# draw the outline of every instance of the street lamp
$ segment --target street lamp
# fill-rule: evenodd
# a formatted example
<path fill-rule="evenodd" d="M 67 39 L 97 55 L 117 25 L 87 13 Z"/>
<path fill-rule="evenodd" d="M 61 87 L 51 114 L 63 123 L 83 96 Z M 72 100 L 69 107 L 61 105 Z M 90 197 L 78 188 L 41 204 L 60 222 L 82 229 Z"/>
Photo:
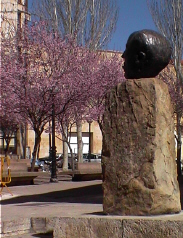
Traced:
<path fill-rule="evenodd" d="M 51 176 L 50 181 L 51 182 L 58 182 L 56 170 L 56 153 L 55 138 L 55 105 L 53 100 L 52 107 L 52 147 L 50 149 L 50 156 L 52 160 Z"/>
<path fill-rule="evenodd" d="M 91 158 L 91 125 L 92 121 L 90 120 L 88 120 L 89 126 L 89 147 L 88 158 L 89 162 Z"/>

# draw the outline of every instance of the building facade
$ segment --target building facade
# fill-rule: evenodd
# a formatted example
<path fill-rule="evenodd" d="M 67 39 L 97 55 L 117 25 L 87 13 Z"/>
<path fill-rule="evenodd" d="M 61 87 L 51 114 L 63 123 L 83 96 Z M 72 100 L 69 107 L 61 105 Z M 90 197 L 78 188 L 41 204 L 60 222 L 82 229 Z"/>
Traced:
<path fill-rule="evenodd" d="M 21 31 L 21 27 L 25 24 L 30 20 L 30 15 L 28 11 L 28 0 L 1 0 L 0 3 L 0 31 L 3 33 L 4 37 L 11 37 L 11 35 L 14 35 L 17 31 Z M 11 140 L 10 143 L 10 152 L 20 155 L 21 158 L 25 157 L 26 151 L 26 130 L 25 128 L 21 128 L 18 132 L 13 135 Z M 0 130 L 0 153 L 2 153 L 6 144 L 5 140 L 4 140 L 2 132 Z M 1 36 L 0 39 L 1 41 Z"/>
<path fill-rule="evenodd" d="M 82 126 L 82 135 L 83 149 L 83 153 L 88 153 L 89 151 L 89 145 L 92 153 L 100 154 L 102 149 L 102 135 L 99 127 L 97 122 L 93 122 L 90 124 L 85 122 Z M 49 154 L 49 134 L 45 132 L 43 132 L 41 138 L 39 157 L 47 157 Z M 72 150 L 73 153 L 77 153 L 77 134 L 76 127 L 73 127 L 70 136 L 70 143 Z M 32 153 L 34 145 L 35 135 L 33 130 L 29 129 L 27 132 L 28 142 L 27 147 L 28 145 L 28 153 Z M 56 135 L 56 147 L 57 153 L 63 153 L 63 143 L 60 135 Z M 70 153 L 69 149 L 68 148 L 68 153 Z"/>
<path fill-rule="evenodd" d="M 19 26 L 21 28 L 26 22 L 30 20 L 30 15 L 28 12 L 28 0 L 1 0 L 0 7 L 0 12 L 1 16 L 0 19 L 0 26 L 1 28 L 7 35 L 18 29 Z"/>

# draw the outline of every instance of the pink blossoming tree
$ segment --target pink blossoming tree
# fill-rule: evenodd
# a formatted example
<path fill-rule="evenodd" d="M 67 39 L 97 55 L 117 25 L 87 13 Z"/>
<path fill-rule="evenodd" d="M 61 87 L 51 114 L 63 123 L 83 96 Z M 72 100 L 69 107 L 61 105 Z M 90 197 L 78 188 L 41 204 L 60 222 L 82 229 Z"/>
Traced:
<path fill-rule="evenodd" d="M 2 31 L 1 36 L 1 44 L 0 73 L 1 77 L 0 78 L 0 88 L 1 92 L 0 97 L 0 129 L 2 133 L 3 140 L 5 141 L 5 147 L 4 149 L 5 155 L 9 152 L 9 148 L 10 142 L 12 138 L 16 133 L 20 126 L 22 122 L 22 119 L 20 115 L 15 112 L 17 112 L 14 103 L 16 101 L 16 97 L 15 96 L 12 92 L 12 82 L 17 80 L 19 77 L 21 73 L 21 68 L 19 67 L 18 56 L 18 52 L 14 50 L 17 43 L 14 37 L 9 36 L 8 38 L 4 36 Z"/>
<path fill-rule="evenodd" d="M 2 69 L 5 79 L 7 91 L 11 92 L 10 101 L 14 108 L 14 112 L 18 114 L 22 118 L 27 121 L 35 133 L 35 141 L 32 155 L 33 159 L 32 166 L 33 171 L 39 145 L 41 140 L 41 135 L 45 128 L 46 124 L 50 121 L 53 104 L 55 108 L 55 114 L 58 120 L 57 128 L 63 133 L 62 127 L 63 123 L 68 125 L 79 120 L 98 119 L 102 110 L 103 101 L 105 93 L 113 86 L 124 79 L 121 65 L 123 61 L 115 56 L 110 58 L 105 57 L 99 52 L 95 53 L 87 49 L 78 46 L 73 38 L 69 36 L 62 39 L 56 33 L 48 32 L 45 23 L 41 22 L 22 30 L 22 34 L 18 36 L 17 45 L 13 48 L 9 41 L 9 46 L 12 50 L 11 55 L 7 55 L 6 63 L 11 60 L 12 68 L 11 77 L 8 77 L 9 70 Z"/>

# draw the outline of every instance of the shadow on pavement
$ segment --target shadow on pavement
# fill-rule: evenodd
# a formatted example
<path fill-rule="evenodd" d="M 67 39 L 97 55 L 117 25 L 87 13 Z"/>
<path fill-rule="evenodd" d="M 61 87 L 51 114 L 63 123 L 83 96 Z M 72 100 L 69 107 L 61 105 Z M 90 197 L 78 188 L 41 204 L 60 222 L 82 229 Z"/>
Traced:
<path fill-rule="evenodd" d="M 51 233 L 41 234 L 43 233 L 32 235 L 32 237 L 39 238 L 52 238 L 53 236 L 53 232 L 49 232 Z"/>
<path fill-rule="evenodd" d="M 100 184 L 98 185 L 93 185 L 79 188 L 75 188 L 66 190 L 53 192 L 37 194 L 35 195 L 31 195 L 16 197 L 5 200 L 2 200 L 1 203 L 3 205 L 12 204 L 25 203 L 32 202 L 36 202 L 35 206 L 39 206 L 38 202 L 43 203 L 66 203 L 64 202 L 71 203 L 81 203 L 86 204 L 84 203 L 95 204 L 102 204 L 102 185 Z"/>
<path fill-rule="evenodd" d="M 98 185 L 93 185 L 77 188 L 76 188 L 60 191 L 51 192 L 47 193 L 43 193 L 17 197 L 13 197 L 6 200 L 2 200 L 0 204 L 4 205 L 11 204 L 18 204 L 32 202 L 36 202 L 36 206 L 39 206 L 39 202 L 42 203 L 72 203 L 94 204 L 101 204 L 103 203 L 102 184 L 96 184 Z M 181 197 L 180 196 L 182 211 L 183 209 L 183 176 L 177 180 L 179 180 L 180 193 Z M 28 206 L 34 206 L 34 204 L 28 204 Z"/>

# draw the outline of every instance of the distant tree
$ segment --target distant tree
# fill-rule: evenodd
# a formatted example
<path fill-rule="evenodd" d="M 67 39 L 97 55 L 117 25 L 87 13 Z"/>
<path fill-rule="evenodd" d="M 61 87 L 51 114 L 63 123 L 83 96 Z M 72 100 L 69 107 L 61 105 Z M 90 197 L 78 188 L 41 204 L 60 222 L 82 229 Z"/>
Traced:
<path fill-rule="evenodd" d="M 72 102 L 63 113 L 57 115 L 57 133 L 62 135 L 62 139 L 67 145 L 70 151 L 72 158 L 73 152 L 70 143 L 70 135 L 72 126 L 77 126 L 78 123 L 82 122 L 94 121 L 94 120 L 99 122 L 104 109 L 104 102 L 105 94 L 114 86 L 118 83 L 125 80 L 123 73 L 122 67 L 122 59 L 119 54 L 113 53 L 113 56 L 107 57 L 104 55 L 108 53 L 95 52 L 80 48 L 79 50 L 80 54 L 76 55 L 75 53 L 76 61 L 79 65 L 77 67 L 81 69 L 77 72 L 75 69 L 73 79 L 76 86 L 74 88 L 74 95 L 72 92 L 72 88 L 68 89 L 70 90 L 71 102 Z M 67 165 L 68 163 L 67 158 L 64 162 L 64 170 L 67 170 Z"/>
<path fill-rule="evenodd" d="M 17 115 L 17 111 L 14 103 L 16 99 L 13 94 L 11 90 L 11 82 L 15 80 L 15 78 L 18 79 L 20 74 L 21 74 L 21 70 L 18 63 L 18 53 L 19 52 L 15 51 L 16 43 L 15 34 L 7 34 L 7 32 L 1 32 L 1 46 L 0 51 L 1 55 L 0 62 L 0 87 L 1 91 L 0 100 L 0 131 L 1 129 L 3 139 L 6 143 L 6 145 L 4 149 L 5 154 L 8 154 L 9 150 L 9 147 L 11 140 L 17 132 L 22 121 L 22 119 L 18 113 Z"/>
<path fill-rule="evenodd" d="M 69 88 L 73 88 L 73 72 L 76 71 L 78 64 L 75 62 L 74 49 L 77 48 L 75 43 L 71 38 L 63 39 L 58 36 L 58 34 L 53 34 L 47 31 L 45 23 L 41 22 L 25 29 L 23 36 L 18 42 L 18 46 L 21 50 L 20 58 L 26 58 L 26 63 L 28 67 L 28 71 L 24 70 L 23 74 L 13 85 L 13 91 L 17 98 L 17 102 L 19 106 L 19 113 L 28 121 L 35 133 L 35 139 L 34 148 L 32 154 L 33 161 L 32 162 L 32 169 L 33 171 L 36 158 L 41 140 L 41 136 L 45 128 L 45 125 L 50 121 L 52 110 L 54 105 L 56 111 L 60 114 L 64 112 L 71 101 L 74 97 L 71 98 L 67 93 Z M 75 52 L 78 53 L 78 48 Z"/>
<path fill-rule="evenodd" d="M 1 115 L 0 116 L 0 129 L 2 133 L 2 138 L 5 142 L 6 143 L 4 148 L 4 153 L 6 156 L 9 152 L 9 149 L 10 143 L 12 139 L 16 134 L 18 129 L 19 129 L 20 122 L 16 120 L 18 118 L 14 117 L 12 117 L 16 115 L 11 116 L 13 115 L 11 113 L 5 114 L 4 110 L 0 111 Z"/>
<path fill-rule="evenodd" d="M 34 0 L 33 3 L 32 14 L 38 19 L 43 20 L 48 22 L 49 28 L 59 32 L 62 37 L 69 34 L 76 36 L 77 42 L 80 45 L 87 46 L 93 49 L 100 49 L 105 46 L 106 46 L 116 28 L 116 23 L 118 18 L 118 14 L 117 1 L 115 0 L 112 1 L 108 0 L 53 0 Z"/>
<path fill-rule="evenodd" d="M 176 96 L 175 107 L 176 117 L 177 145 L 177 168 L 178 176 L 182 175 L 181 174 L 181 143 L 182 145 L 181 136 L 181 119 L 183 115 L 183 96 L 182 98 L 183 92 L 183 73 L 182 69 L 181 62 L 183 51 L 183 0 L 147 0 L 148 6 L 152 16 L 154 22 L 158 29 L 170 42 L 172 46 L 173 52 L 172 58 L 176 74 L 177 79 L 174 83 L 174 93 Z"/>
<path fill-rule="evenodd" d="M 11 71 L 7 68 L 3 73 L 7 79 L 5 86 L 5 90 L 11 93 L 11 102 L 17 113 L 28 122 L 35 133 L 35 142 L 32 157 L 33 157 L 32 170 L 34 169 L 34 164 L 41 139 L 41 135 L 45 128 L 45 126 L 50 119 L 52 110 L 54 104 L 56 117 L 63 122 L 77 122 L 78 119 L 83 119 L 90 114 L 87 110 L 91 101 L 96 102 L 96 99 L 102 96 L 106 90 L 116 82 L 123 79 L 122 74 L 121 61 L 119 62 L 115 59 L 108 59 L 104 60 L 100 55 L 83 47 L 79 47 L 71 35 L 62 39 L 57 33 L 53 34 L 47 31 L 44 21 L 24 29 L 24 34 L 18 39 L 18 43 L 15 48 L 11 43 L 7 44 L 11 50 L 11 54 L 7 54 L 6 65 L 9 66 L 8 62 L 15 66 Z M 87 115 L 83 113 L 87 111 Z M 93 102 L 92 106 L 95 106 Z"/>
<path fill-rule="evenodd" d="M 0 103 L 1 104 L 0 109 L 0 129 L 2 134 L 2 138 L 5 142 L 4 152 L 6 156 L 9 152 L 9 146 L 12 139 L 16 134 L 20 126 L 21 122 L 21 118 L 16 112 L 15 108 L 14 108 L 12 103 L 8 103 L 11 101 L 12 101 L 11 94 L 9 93 L 7 94 L 4 90 L 3 83 L 2 83 Z"/>
<path fill-rule="evenodd" d="M 69 34 L 74 35 L 78 44 L 89 48 L 93 50 L 100 49 L 106 47 L 111 38 L 112 35 L 115 30 L 118 17 L 117 0 L 110 1 L 110 0 L 49 0 L 33 0 L 33 10 L 32 12 L 38 19 L 47 21 L 49 28 L 56 32 L 58 31 L 62 37 L 63 37 Z M 82 123 L 78 121 L 77 125 L 78 137 L 78 152 L 82 152 L 82 127 Z M 83 160 L 82 153 L 78 153 L 78 157 L 80 162 Z M 67 155 L 63 157 L 66 160 Z"/>

